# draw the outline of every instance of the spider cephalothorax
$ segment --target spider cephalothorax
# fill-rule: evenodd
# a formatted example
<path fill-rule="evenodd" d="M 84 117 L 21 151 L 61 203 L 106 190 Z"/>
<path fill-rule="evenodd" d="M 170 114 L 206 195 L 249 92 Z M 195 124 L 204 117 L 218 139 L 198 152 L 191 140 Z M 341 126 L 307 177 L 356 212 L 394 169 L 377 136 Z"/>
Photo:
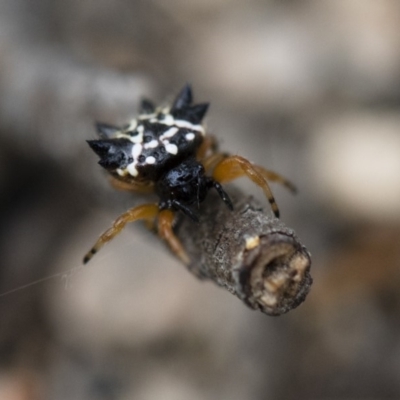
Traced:
<path fill-rule="evenodd" d="M 200 203 L 206 198 L 207 193 L 210 188 L 215 188 L 224 202 L 226 203 L 229 208 L 234 209 L 227 193 L 222 188 L 220 184 L 210 177 L 205 175 L 205 170 L 202 164 L 192 157 L 183 161 L 178 165 L 166 172 L 156 184 L 155 189 L 161 200 L 159 204 L 160 209 L 168 209 L 179 210 L 196 221 L 199 220 L 197 216 L 189 206 L 194 204 L 198 208 Z"/>
<path fill-rule="evenodd" d="M 215 140 L 212 136 L 207 135 L 202 121 L 208 108 L 208 102 L 194 105 L 190 86 L 186 84 L 170 107 L 156 108 L 148 99 L 141 102 L 141 114 L 124 127 L 120 128 L 102 123 L 96 125 L 100 139 L 87 141 L 100 158 L 99 164 L 112 175 L 115 186 L 133 191 L 154 192 L 159 196 L 159 203 L 149 204 L 133 208 L 119 217 L 111 228 L 105 232 L 84 258 L 84 263 L 88 262 L 101 246 L 110 240 L 123 229 L 126 223 L 140 219 L 151 220 L 158 219 L 158 231 L 160 236 L 167 241 L 172 249 L 186 264 L 190 261 L 173 231 L 172 226 L 175 212 L 182 212 L 196 221 L 200 203 L 205 199 L 209 190 L 214 188 L 228 207 L 232 209 L 232 203 L 221 184 L 245 175 L 264 190 L 275 215 L 279 216 L 278 208 L 268 184 L 268 180 L 277 181 L 294 190 L 293 185 L 277 174 L 252 163 L 240 156 L 232 156 L 218 152 Z"/>

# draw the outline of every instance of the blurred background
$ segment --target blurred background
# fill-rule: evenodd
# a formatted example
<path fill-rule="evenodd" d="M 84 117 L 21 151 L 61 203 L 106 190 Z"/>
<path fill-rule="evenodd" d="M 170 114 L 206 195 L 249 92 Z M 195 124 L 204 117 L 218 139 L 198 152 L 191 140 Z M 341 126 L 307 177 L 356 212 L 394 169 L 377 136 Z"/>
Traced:
<path fill-rule="evenodd" d="M 66 399 L 105 400 L 112 399 L 167 400 L 240 399 L 400 399 L 400 35 L 400 2 L 393 0 L 291 0 L 107 1 L 1 0 L 0 11 L 0 400 Z M 208 130 L 217 135 L 224 150 L 239 154 L 288 177 L 300 188 L 296 197 L 274 185 L 283 221 L 295 230 L 312 255 L 314 284 L 306 302 L 286 315 L 274 318 L 247 309 L 238 299 L 208 282 L 201 282 L 187 272 L 151 234 L 138 225 L 130 227 L 83 268 L 81 257 L 121 212 L 145 200 L 112 189 L 85 141 L 95 137 L 93 121 L 122 124 L 136 115 L 138 103 L 143 96 L 165 103 L 187 82 L 192 83 L 197 101 L 211 101 L 207 122 Z M 238 185 L 266 202 L 253 184 L 239 181 Z"/>

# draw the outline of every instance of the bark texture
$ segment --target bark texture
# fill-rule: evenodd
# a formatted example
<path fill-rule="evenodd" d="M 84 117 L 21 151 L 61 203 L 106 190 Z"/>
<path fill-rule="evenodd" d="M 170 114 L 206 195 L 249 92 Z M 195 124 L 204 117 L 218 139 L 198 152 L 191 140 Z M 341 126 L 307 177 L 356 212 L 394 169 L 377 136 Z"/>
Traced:
<path fill-rule="evenodd" d="M 310 272 L 311 262 L 310 254 L 300 242 L 293 230 L 285 226 L 281 220 L 266 214 L 260 204 L 253 198 L 245 195 L 237 190 L 229 190 L 234 204 L 234 211 L 230 211 L 217 195 L 211 194 L 202 207 L 200 214 L 200 222 L 196 225 L 187 218 L 178 220 L 176 231 L 191 259 L 190 270 L 201 279 L 209 279 L 238 297 L 250 307 L 273 316 L 281 315 L 296 307 L 305 300 L 312 283 Z"/>

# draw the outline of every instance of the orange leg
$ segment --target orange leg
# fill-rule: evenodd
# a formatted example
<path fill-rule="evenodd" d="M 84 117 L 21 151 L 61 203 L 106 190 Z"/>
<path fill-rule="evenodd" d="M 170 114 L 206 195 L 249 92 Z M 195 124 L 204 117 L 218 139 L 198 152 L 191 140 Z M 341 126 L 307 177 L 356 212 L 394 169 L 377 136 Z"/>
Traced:
<path fill-rule="evenodd" d="M 174 217 L 174 213 L 170 210 L 163 210 L 159 213 L 158 220 L 158 233 L 162 239 L 166 240 L 171 249 L 182 262 L 187 265 L 190 263 L 190 259 L 183 248 L 181 243 L 174 233 L 172 228 Z"/>
<path fill-rule="evenodd" d="M 206 135 L 203 140 L 203 141 L 198 150 L 196 156 L 199 161 L 204 159 L 209 151 L 213 152 L 213 153 L 217 151 L 218 145 L 216 139 L 213 135 Z"/>
<path fill-rule="evenodd" d="M 146 182 L 134 182 L 124 181 L 120 180 L 113 176 L 110 176 L 110 182 L 112 186 L 116 189 L 120 190 L 133 191 L 139 193 L 150 193 L 154 192 L 154 186 L 152 183 Z"/>
<path fill-rule="evenodd" d="M 214 153 L 204 159 L 201 163 L 205 169 L 207 171 L 211 170 L 220 162 L 224 159 L 228 157 L 228 155 L 223 153 Z"/>
<path fill-rule="evenodd" d="M 297 193 L 297 189 L 295 185 L 281 175 L 276 173 L 273 171 L 268 170 L 258 165 L 254 164 L 253 163 L 254 168 L 266 179 L 269 181 L 276 182 L 281 184 L 291 191 L 293 194 Z"/>
<path fill-rule="evenodd" d="M 159 211 L 158 205 L 154 204 L 148 204 L 144 205 L 138 206 L 129 210 L 116 219 L 112 227 L 110 228 L 101 235 L 95 244 L 88 253 L 84 256 L 83 263 L 85 264 L 90 261 L 94 254 L 96 254 L 102 246 L 113 239 L 124 228 L 127 223 L 133 222 L 137 220 L 153 220 L 157 215 Z"/>
<path fill-rule="evenodd" d="M 220 183 L 225 183 L 243 176 L 246 176 L 256 184 L 262 188 L 270 204 L 275 216 L 279 218 L 279 209 L 278 207 L 267 180 L 269 171 L 264 170 L 260 167 L 254 165 L 246 159 L 240 156 L 234 155 L 236 156 L 229 156 L 218 163 L 215 168 L 212 175 L 215 180 Z M 275 174 L 272 177 L 279 176 Z"/>

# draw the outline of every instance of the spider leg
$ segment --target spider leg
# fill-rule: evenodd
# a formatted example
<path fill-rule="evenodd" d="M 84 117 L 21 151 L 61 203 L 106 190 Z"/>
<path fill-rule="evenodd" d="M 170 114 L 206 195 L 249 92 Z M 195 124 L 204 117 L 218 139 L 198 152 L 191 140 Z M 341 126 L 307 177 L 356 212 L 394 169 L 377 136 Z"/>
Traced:
<path fill-rule="evenodd" d="M 215 153 L 218 149 L 218 144 L 216 140 L 215 136 L 209 134 L 204 137 L 204 139 L 196 153 L 197 160 L 201 160 L 205 158 L 208 152 Z"/>
<path fill-rule="evenodd" d="M 95 244 L 88 253 L 84 256 L 83 263 L 85 264 L 90 261 L 94 254 L 96 254 L 103 245 L 110 241 L 119 233 L 120 233 L 127 223 L 134 222 L 134 221 L 143 219 L 146 220 L 150 220 L 154 219 L 157 215 L 159 211 L 158 205 L 154 204 L 144 204 L 131 209 L 124 213 L 116 219 L 111 228 L 105 231 L 99 238 Z"/>
<path fill-rule="evenodd" d="M 221 198 L 231 211 L 233 210 L 233 205 L 231 200 L 228 195 L 225 191 L 220 183 L 211 178 L 209 178 L 209 185 L 217 190 L 218 193 Z"/>
<path fill-rule="evenodd" d="M 119 180 L 119 179 L 113 176 L 109 177 L 111 185 L 116 189 L 120 190 L 131 191 L 138 193 L 150 193 L 154 192 L 154 186 L 155 185 L 150 182 L 141 182 L 131 181 L 133 182 Z"/>
<path fill-rule="evenodd" d="M 194 212 L 193 210 L 181 202 L 175 199 L 169 199 L 164 201 L 160 201 L 159 205 L 159 209 L 160 211 L 165 210 L 169 210 L 180 211 L 184 214 L 190 218 L 195 222 L 199 222 L 198 216 Z"/>
<path fill-rule="evenodd" d="M 276 182 L 281 184 L 284 186 L 294 194 L 297 193 L 297 187 L 290 181 L 281 175 L 273 171 L 268 170 L 259 165 L 253 164 L 254 168 L 263 176 L 269 181 Z"/>
<path fill-rule="evenodd" d="M 220 162 L 224 159 L 228 157 L 229 157 L 229 155 L 224 153 L 214 153 L 202 160 L 201 163 L 206 171 L 210 171 L 211 170 Z"/>
<path fill-rule="evenodd" d="M 194 213 L 191 209 L 180 202 L 176 200 L 172 200 L 171 204 L 177 209 L 181 211 L 186 215 L 191 218 L 194 222 L 199 222 L 198 216 Z"/>
<path fill-rule="evenodd" d="M 297 193 L 297 189 L 295 185 L 290 181 L 281 175 L 273 171 L 265 169 L 264 167 L 252 163 L 253 167 L 266 179 L 269 181 L 280 183 L 293 193 Z M 229 154 L 225 153 L 215 153 L 203 159 L 202 164 L 206 171 L 213 169 L 220 162 L 225 159 L 229 157 Z M 238 169 L 236 170 L 241 170 L 240 166 L 232 167 Z"/>
<path fill-rule="evenodd" d="M 250 179 L 257 185 L 261 187 L 270 204 L 275 216 L 279 219 L 279 209 L 268 183 L 266 175 L 256 166 L 246 159 L 240 156 L 235 155 L 222 159 L 216 166 L 213 172 L 212 176 L 217 182 L 222 183 L 228 182 L 243 176 L 246 176 Z"/>
<path fill-rule="evenodd" d="M 176 255 L 179 258 L 187 265 L 190 263 L 190 259 L 183 248 L 181 243 L 174 233 L 172 228 L 174 217 L 174 213 L 170 210 L 166 209 L 161 211 L 160 212 L 158 218 L 158 233 L 160 237 L 166 241 L 171 249 Z"/>

